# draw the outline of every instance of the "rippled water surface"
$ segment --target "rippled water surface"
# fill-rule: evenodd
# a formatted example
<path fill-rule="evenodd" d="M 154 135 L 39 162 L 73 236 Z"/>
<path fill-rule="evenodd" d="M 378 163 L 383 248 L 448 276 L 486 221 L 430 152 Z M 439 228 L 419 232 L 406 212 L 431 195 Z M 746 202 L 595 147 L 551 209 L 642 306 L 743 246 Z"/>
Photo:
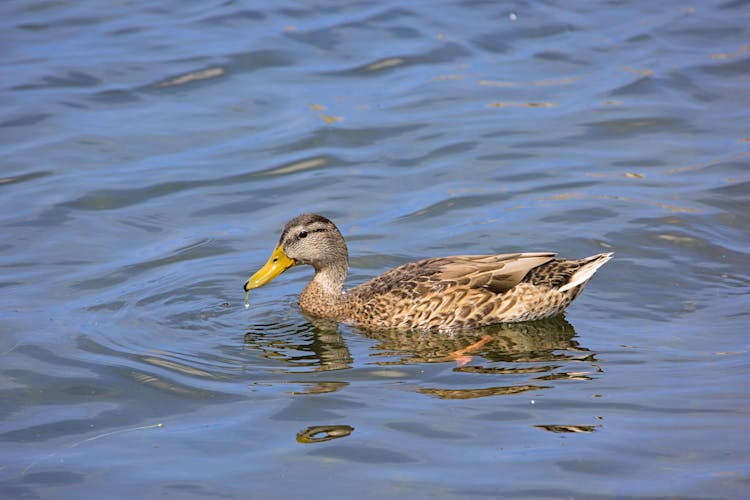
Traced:
<path fill-rule="evenodd" d="M 746 497 L 750 492 L 749 382 L 750 258 L 750 5 L 747 1 L 667 2 L 232 2 L 6 1 L 0 7 L 3 77 L 0 83 L 0 497 L 165 497 L 468 497 Z M 321 212 L 337 222 L 351 247 L 351 285 L 407 261 L 433 255 L 554 250 L 569 258 L 614 250 L 616 258 L 601 269 L 564 318 L 449 334 L 369 332 L 306 318 L 295 301 L 312 271 L 296 268 L 251 295 L 251 308 L 244 309 L 242 283 L 267 259 L 286 220 L 304 211 Z"/>

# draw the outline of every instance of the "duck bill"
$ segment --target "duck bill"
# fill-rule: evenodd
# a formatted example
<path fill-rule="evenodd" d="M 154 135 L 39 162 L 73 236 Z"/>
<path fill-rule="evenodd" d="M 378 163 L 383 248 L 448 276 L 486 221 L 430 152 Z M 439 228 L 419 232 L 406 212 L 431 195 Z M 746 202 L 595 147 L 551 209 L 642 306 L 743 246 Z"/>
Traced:
<path fill-rule="evenodd" d="M 289 268 L 295 265 L 295 261 L 286 256 L 280 244 L 274 251 L 265 265 L 248 279 L 244 286 L 244 290 L 248 291 L 265 285 Z"/>

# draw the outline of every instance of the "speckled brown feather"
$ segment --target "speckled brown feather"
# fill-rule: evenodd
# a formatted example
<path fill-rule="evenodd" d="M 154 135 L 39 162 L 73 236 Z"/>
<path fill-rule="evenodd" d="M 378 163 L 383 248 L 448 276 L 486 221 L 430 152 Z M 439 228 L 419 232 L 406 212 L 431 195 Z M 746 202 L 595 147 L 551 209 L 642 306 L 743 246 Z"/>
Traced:
<path fill-rule="evenodd" d="M 340 320 L 348 323 L 385 328 L 430 329 L 451 329 L 473 327 L 505 322 L 513 322 L 543 319 L 561 313 L 580 292 L 585 283 L 563 292 L 558 291 L 585 263 L 596 262 L 600 265 L 609 260 L 609 253 L 578 260 L 556 260 L 553 253 L 521 253 L 497 255 L 459 256 L 427 259 L 403 265 L 348 291 L 344 296 Z"/>
<path fill-rule="evenodd" d="M 360 326 L 379 328 L 452 330 L 508 322 L 538 320 L 559 314 L 574 300 L 597 269 L 611 258 L 611 253 L 600 254 L 578 260 L 555 259 L 555 253 L 522 253 L 491 255 L 464 255 L 423 259 L 397 267 L 346 292 L 342 292 L 347 262 L 332 262 L 331 253 L 347 259 L 346 244 L 334 224 L 323 217 L 315 214 L 304 214 L 287 223 L 280 243 L 295 261 L 314 265 L 316 275 L 300 295 L 299 304 L 304 311 L 312 315 Z M 293 236 L 308 227 L 315 228 L 317 241 L 311 238 L 301 239 Z"/>

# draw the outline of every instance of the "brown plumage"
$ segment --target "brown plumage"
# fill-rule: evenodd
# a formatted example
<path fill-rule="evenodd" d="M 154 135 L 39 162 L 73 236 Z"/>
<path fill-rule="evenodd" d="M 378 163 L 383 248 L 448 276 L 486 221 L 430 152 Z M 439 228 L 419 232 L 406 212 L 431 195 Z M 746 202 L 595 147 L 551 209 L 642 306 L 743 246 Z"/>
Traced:
<path fill-rule="evenodd" d="M 262 286 L 293 265 L 308 264 L 315 268 L 315 275 L 300 295 L 299 305 L 306 313 L 350 324 L 376 328 L 429 329 L 446 330 L 481 326 L 497 323 L 538 320 L 559 314 L 574 300 L 597 269 L 611 258 L 611 252 L 576 260 L 555 259 L 556 253 L 520 253 L 493 255 L 465 255 L 430 258 L 402 265 L 345 292 L 343 288 L 348 269 L 348 253 L 344 238 L 331 221 L 317 214 L 302 214 L 286 224 L 276 249 L 267 263 L 245 283 L 245 291 Z"/>

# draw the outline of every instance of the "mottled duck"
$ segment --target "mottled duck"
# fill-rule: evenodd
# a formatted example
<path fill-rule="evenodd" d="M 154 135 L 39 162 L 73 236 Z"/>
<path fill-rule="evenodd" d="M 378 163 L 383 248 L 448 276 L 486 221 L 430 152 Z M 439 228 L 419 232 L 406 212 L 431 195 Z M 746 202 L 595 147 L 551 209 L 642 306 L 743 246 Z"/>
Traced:
<path fill-rule="evenodd" d="M 603 253 L 576 260 L 557 259 L 555 253 L 520 253 L 489 255 L 464 255 L 428 258 L 399 266 L 367 282 L 345 291 L 344 285 L 348 270 L 348 253 L 345 241 L 335 224 L 321 215 L 306 213 L 294 218 L 285 225 L 278 244 L 267 263 L 245 282 L 245 292 L 265 285 L 291 266 L 306 264 L 314 267 L 315 275 L 299 296 L 299 304 L 304 313 L 356 326 L 376 328 L 455 330 L 499 323 L 538 320 L 560 314 L 579 294 L 598 268 L 611 259 L 612 253 Z"/>

